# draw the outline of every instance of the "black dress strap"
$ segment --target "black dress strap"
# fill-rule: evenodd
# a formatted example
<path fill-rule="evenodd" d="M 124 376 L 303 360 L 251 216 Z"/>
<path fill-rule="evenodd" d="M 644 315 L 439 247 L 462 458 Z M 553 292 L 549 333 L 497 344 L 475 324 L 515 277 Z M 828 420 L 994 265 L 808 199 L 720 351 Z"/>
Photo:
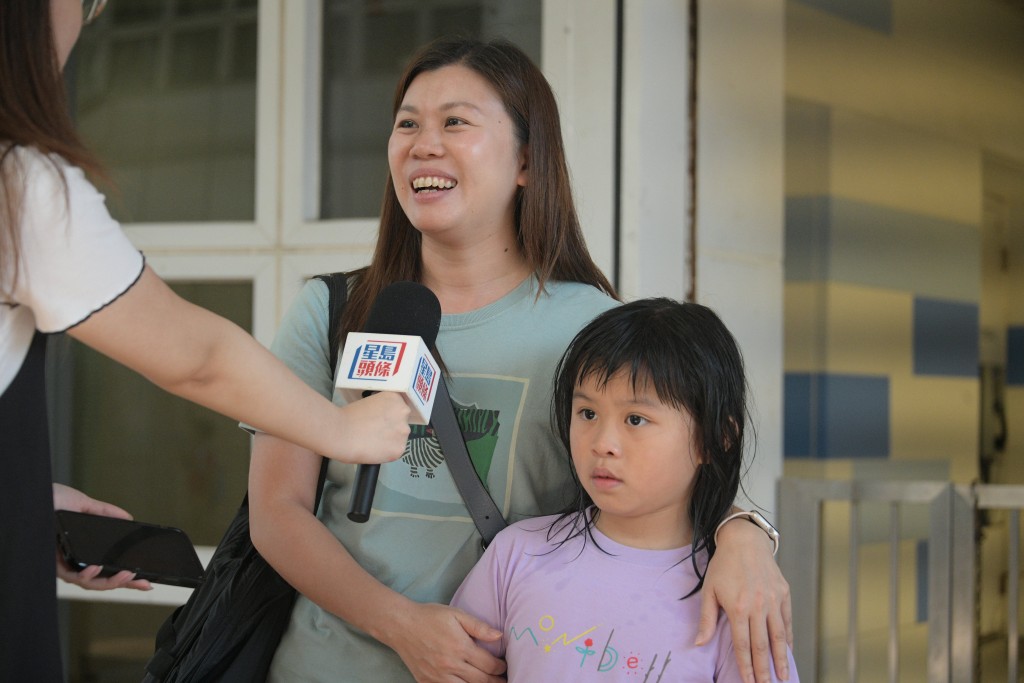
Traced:
<path fill-rule="evenodd" d="M 0 567 L 0 681 L 26 681 L 59 682 L 63 680 L 57 614 L 55 552 L 56 548 L 51 469 L 44 379 L 46 336 L 37 332 L 18 374 L 0 397 L 0 463 L 3 473 L 0 478 L 0 541 L 3 557 Z"/>

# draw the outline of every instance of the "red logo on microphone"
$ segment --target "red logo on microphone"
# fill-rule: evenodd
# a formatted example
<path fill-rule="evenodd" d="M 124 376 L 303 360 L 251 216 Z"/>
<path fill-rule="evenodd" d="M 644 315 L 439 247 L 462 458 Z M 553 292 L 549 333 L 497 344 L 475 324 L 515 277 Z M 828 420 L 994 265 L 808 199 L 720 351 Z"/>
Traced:
<path fill-rule="evenodd" d="M 406 350 L 406 342 L 401 342 L 369 340 L 357 349 L 348 373 L 348 378 L 355 380 L 386 381 L 395 375 L 400 367 Z"/>

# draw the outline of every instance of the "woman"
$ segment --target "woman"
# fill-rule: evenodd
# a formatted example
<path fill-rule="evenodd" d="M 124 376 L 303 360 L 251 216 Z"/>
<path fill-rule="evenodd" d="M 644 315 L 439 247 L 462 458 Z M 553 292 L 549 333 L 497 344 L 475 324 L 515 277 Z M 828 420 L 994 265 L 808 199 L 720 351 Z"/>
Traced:
<path fill-rule="evenodd" d="M 0 681 L 62 681 L 56 617 L 54 507 L 125 517 L 127 512 L 51 482 L 43 378 L 45 334 L 62 331 L 140 373 L 170 392 L 293 439 L 326 455 L 355 462 L 384 462 L 399 457 L 408 435 L 408 408 L 395 395 L 374 397 L 340 410 L 312 391 L 239 327 L 177 297 L 148 267 L 106 211 L 103 198 L 81 171 L 98 168 L 75 134 L 69 115 L 61 72 L 83 25 L 82 0 L 5 0 L 0 3 L 0 459 L 4 468 L 0 481 L 0 542 L 5 558 L 0 565 Z M 97 567 L 75 576 L 64 566 L 60 575 L 88 588 L 149 587 L 125 571 L 110 579 L 96 579 Z M 103 2 L 89 2 L 88 14 L 94 17 Z"/>
<path fill-rule="evenodd" d="M 565 506 L 570 477 L 549 422 L 550 386 L 555 364 L 576 332 L 597 314 L 617 304 L 613 289 L 587 253 L 573 203 L 554 97 L 542 74 L 521 51 L 506 42 L 482 43 L 455 40 L 430 45 L 414 58 L 399 82 L 393 105 L 394 125 L 388 148 L 389 168 L 377 245 L 371 265 L 356 272 L 343 322 L 344 331 L 359 330 L 378 291 L 397 279 L 421 281 L 439 297 L 443 314 L 436 347 L 450 374 L 450 387 L 476 468 L 508 521 L 555 512 Z M 499 681 L 505 665 L 472 641 L 497 639 L 500 633 L 446 603 L 481 553 L 479 537 L 428 431 L 413 432 L 403 462 L 381 468 L 371 521 L 357 525 L 345 519 L 354 469 L 331 465 L 319 519 L 310 513 L 318 469 L 315 453 L 273 435 L 255 437 L 250 472 L 252 539 L 270 563 L 302 593 L 272 666 L 271 681 Z M 752 682 L 751 645 L 763 655 L 757 661 L 758 680 L 768 680 L 769 626 L 774 650 L 785 661 L 789 590 L 772 560 L 765 535 L 751 524 L 730 524 L 722 532 L 719 556 L 708 572 L 700 639 L 712 636 L 720 602 L 731 616 L 740 667 Z M 303 290 L 284 320 L 272 350 L 301 377 L 326 396 L 333 392 L 333 368 L 325 366 L 327 288 L 314 282 Z"/>

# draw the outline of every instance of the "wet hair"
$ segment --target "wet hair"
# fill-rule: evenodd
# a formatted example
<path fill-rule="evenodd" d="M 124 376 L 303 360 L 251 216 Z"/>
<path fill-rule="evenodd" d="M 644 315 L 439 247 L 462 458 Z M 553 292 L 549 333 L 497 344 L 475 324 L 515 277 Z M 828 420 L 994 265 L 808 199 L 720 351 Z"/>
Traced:
<path fill-rule="evenodd" d="M 516 191 L 514 217 L 517 241 L 530 269 L 537 277 L 542 291 L 547 281 L 569 281 L 590 284 L 613 296 L 614 288 L 593 261 L 586 247 L 574 203 L 562 138 L 557 104 L 549 84 L 539 69 L 521 49 L 503 38 L 487 42 L 461 38 L 442 38 L 427 45 L 412 58 L 398 82 L 393 100 L 392 115 L 396 115 L 411 84 L 419 74 L 451 66 L 464 66 L 481 76 L 496 92 L 512 122 L 515 137 L 519 144 L 528 147 L 528 183 Z M 388 284 L 401 280 L 421 281 L 421 237 L 400 206 L 390 173 L 386 182 L 376 249 L 370 265 L 355 272 L 356 277 L 342 321 L 342 333 L 362 329 L 375 296 Z"/>
<path fill-rule="evenodd" d="M 600 510 L 592 518 L 585 511 L 594 504 L 580 482 L 570 454 L 570 428 L 574 393 L 583 381 L 590 380 L 603 388 L 615 376 L 625 376 L 635 390 L 653 390 L 661 403 L 690 414 L 693 426 L 693 448 L 701 458 L 696 471 L 688 510 L 693 531 L 691 561 L 698 577 L 698 584 L 685 598 L 700 590 L 705 575 L 696 555 L 706 549 L 709 559 L 715 552 L 714 531 L 731 507 L 740 486 L 747 414 L 745 368 L 737 343 L 720 318 L 710 309 L 697 303 L 681 303 L 664 297 L 637 300 L 611 309 L 594 319 L 576 335 L 557 366 L 552 401 L 552 420 L 557 434 L 563 444 L 575 485 L 575 498 L 550 527 L 549 539 L 558 531 L 567 531 L 558 544 L 578 536 L 593 541 L 591 530 Z"/>
<path fill-rule="evenodd" d="M 78 137 L 71 115 L 54 39 L 51 15 L 51 0 L 1 0 L 0 5 L 0 253 L 17 255 L 19 251 L 18 228 L 21 218 L 21 203 L 24 192 L 24 178 L 13 153 L 17 147 L 34 147 L 44 153 L 55 154 L 97 176 L 104 177 L 99 165 Z M 0 268 L 11 268 L 11 273 L 1 273 L 0 281 L 13 286 L 17 277 L 17 258 L 8 258 L 0 262 Z"/>

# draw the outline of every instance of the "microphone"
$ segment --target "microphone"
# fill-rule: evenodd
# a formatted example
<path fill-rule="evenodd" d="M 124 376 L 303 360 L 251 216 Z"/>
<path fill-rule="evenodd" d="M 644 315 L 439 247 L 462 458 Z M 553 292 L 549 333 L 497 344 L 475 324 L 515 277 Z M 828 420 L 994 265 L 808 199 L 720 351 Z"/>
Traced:
<path fill-rule="evenodd" d="M 441 310 L 438 299 L 427 287 L 415 282 L 401 281 L 390 284 L 379 293 L 369 312 L 364 332 L 351 332 L 346 339 L 336 384 L 346 398 L 354 400 L 378 391 L 400 392 L 412 410 L 411 424 L 428 424 L 440 376 L 439 368 L 428 349 L 435 343 L 440 324 Z M 359 464 L 347 518 L 358 523 L 366 522 L 369 518 L 380 466 L 376 464 Z"/>

